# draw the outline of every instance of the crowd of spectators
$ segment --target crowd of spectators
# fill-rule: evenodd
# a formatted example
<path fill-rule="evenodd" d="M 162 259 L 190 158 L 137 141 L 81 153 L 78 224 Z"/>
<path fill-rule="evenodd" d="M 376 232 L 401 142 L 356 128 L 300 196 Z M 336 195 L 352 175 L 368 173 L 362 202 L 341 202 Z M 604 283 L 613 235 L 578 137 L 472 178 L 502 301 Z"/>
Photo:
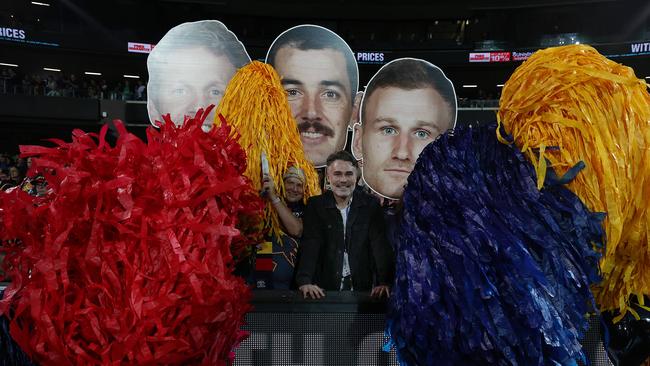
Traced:
<path fill-rule="evenodd" d="M 481 89 L 479 89 L 476 96 L 471 98 L 462 97 L 458 97 L 458 108 L 498 108 L 499 104 L 499 100 L 501 95 L 500 91 L 497 93 L 486 92 Z"/>
<path fill-rule="evenodd" d="M 24 159 L 19 157 L 18 155 L 12 155 L 5 153 L 0 153 L 0 190 L 5 191 L 14 187 L 18 187 L 28 193 L 35 195 L 44 195 L 47 188 L 47 184 L 41 175 L 27 177 L 28 170 L 31 165 L 31 158 Z"/>
<path fill-rule="evenodd" d="M 146 101 L 146 83 L 140 80 L 132 80 L 126 79 L 116 82 L 110 82 L 98 76 L 69 74 L 58 72 L 47 72 L 21 75 L 12 67 L 1 68 L 0 75 L 0 93 L 41 96 L 56 96 L 117 100 L 135 100 Z"/>
<path fill-rule="evenodd" d="M 68 74 L 57 72 L 50 72 L 39 74 L 20 75 L 11 67 L 5 67 L 0 70 L 0 94 L 12 94 L 46 96 L 55 96 L 120 100 L 132 100 L 143 101 L 147 100 L 146 82 L 139 80 L 132 80 L 126 79 L 115 82 L 108 82 L 104 79 L 96 76 L 78 76 L 74 74 Z M 476 98 L 458 97 L 458 108 L 497 108 L 500 95 L 486 92 L 479 90 Z"/>
<path fill-rule="evenodd" d="M 31 164 L 31 158 L 25 159 L 5 153 L 0 153 L 0 190 L 5 191 L 14 187 L 19 187 L 30 194 L 37 195 L 44 195 L 47 189 L 47 185 L 45 181 L 42 177 L 35 177 L 32 179 L 25 179 L 28 169 Z M 5 281 L 2 265 L 4 254 L 0 251 L 0 282 Z M 0 238 L 0 250 L 5 242 L 6 238 Z"/>
<path fill-rule="evenodd" d="M 0 153 L 0 189 L 5 190 L 19 185 L 23 182 L 32 159 L 25 159 L 5 153 Z"/>

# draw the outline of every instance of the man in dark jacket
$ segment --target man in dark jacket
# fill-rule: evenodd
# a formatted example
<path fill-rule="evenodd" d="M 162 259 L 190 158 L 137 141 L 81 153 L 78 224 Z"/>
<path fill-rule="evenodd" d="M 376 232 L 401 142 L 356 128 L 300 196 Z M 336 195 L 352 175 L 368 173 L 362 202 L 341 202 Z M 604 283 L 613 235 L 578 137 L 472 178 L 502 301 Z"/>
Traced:
<path fill-rule="evenodd" d="M 322 195 L 310 198 L 306 207 L 303 220 L 303 235 L 300 250 L 300 260 L 296 277 L 297 284 L 304 297 L 321 298 L 324 294 L 324 290 L 333 291 L 345 290 L 370 291 L 373 296 L 389 295 L 389 286 L 393 280 L 394 258 L 392 250 L 385 236 L 382 212 L 379 204 L 375 198 L 357 189 L 358 166 L 356 161 L 349 152 L 341 151 L 330 155 L 327 160 L 327 176 L 331 189 Z"/>

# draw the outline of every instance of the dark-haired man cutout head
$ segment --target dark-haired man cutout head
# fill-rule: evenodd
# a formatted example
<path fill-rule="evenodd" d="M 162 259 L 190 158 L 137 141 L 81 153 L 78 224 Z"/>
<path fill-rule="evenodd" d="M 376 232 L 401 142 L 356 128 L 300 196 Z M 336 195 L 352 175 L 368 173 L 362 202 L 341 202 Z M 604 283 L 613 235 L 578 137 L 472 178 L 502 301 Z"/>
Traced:
<path fill-rule="evenodd" d="M 316 167 L 324 166 L 329 155 L 345 147 L 348 127 L 354 124 L 353 116 L 356 116 L 355 102 L 358 85 L 358 68 L 352 51 L 342 38 L 328 29 L 313 25 L 302 25 L 290 29 L 281 34 L 272 44 L 265 60 L 274 67 L 282 79 L 282 83 L 287 93 L 290 106 L 298 127 L 305 152 Z"/>

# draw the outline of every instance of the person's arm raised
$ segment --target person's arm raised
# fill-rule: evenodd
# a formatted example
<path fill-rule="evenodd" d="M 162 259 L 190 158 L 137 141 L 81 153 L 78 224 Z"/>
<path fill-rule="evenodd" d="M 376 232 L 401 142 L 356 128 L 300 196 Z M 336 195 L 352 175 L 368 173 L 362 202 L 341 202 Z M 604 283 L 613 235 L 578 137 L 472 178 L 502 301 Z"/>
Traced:
<path fill-rule="evenodd" d="M 294 216 L 291 210 L 287 206 L 281 198 L 277 196 L 274 183 L 270 176 L 264 175 L 262 188 L 265 193 L 264 197 L 268 199 L 278 214 L 281 224 L 288 234 L 294 237 L 301 237 L 303 229 L 303 224 L 301 219 Z"/>

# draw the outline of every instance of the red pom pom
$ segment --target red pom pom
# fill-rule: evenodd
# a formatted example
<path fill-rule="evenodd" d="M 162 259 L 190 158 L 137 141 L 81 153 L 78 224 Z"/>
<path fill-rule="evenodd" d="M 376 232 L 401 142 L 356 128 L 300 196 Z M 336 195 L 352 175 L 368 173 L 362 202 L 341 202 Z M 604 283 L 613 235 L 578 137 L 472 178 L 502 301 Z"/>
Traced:
<path fill-rule="evenodd" d="M 106 125 L 98 135 L 75 130 L 71 144 L 56 140 L 54 148 L 21 146 L 22 156 L 34 156 L 34 168 L 45 172 L 51 192 L 45 197 L 32 197 L 19 190 L 0 194 L 0 238 L 19 238 L 18 242 L 6 248 L 5 269 L 12 281 L 0 302 L 0 312 L 11 319 L 11 336 L 34 360 L 42 364 L 72 365 L 127 364 L 226 364 L 234 347 L 244 338 L 240 328 L 249 306 L 250 292 L 243 280 L 232 275 L 235 256 L 258 242 L 263 203 L 243 174 L 246 168 L 245 154 L 235 139 L 230 138 L 230 127 L 223 124 L 206 133 L 200 129 L 209 109 L 177 128 L 168 118 L 157 132 L 153 127 L 147 130 L 148 144 L 127 132 L 121 122 L 114 123 L 120 135 L 114 148 L 105 143 Z"/>

